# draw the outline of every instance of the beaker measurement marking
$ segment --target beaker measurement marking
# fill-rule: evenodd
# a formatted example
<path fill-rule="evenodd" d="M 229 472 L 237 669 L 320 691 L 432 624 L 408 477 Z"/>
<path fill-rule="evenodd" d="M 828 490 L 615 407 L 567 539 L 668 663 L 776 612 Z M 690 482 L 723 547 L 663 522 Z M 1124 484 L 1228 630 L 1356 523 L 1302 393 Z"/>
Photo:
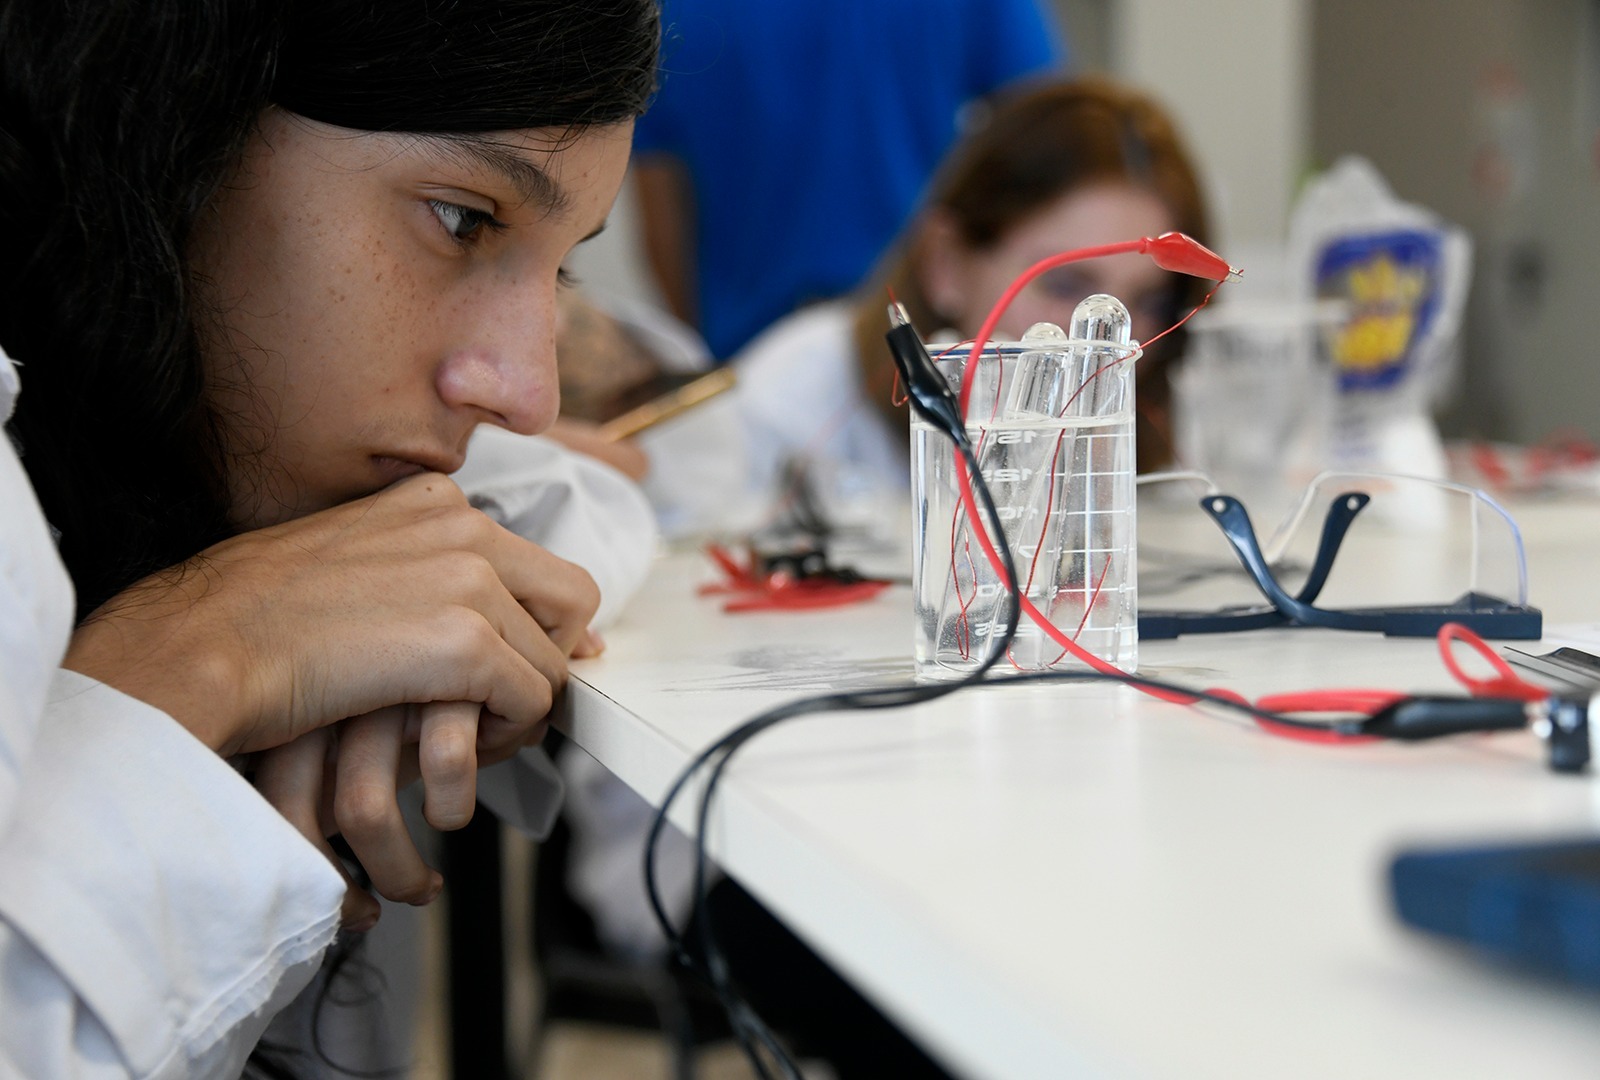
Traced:
<path fill-rule="evenodd" d="M 1026 481 L 1035 476 L 1038 470 L 1022 467 L 1002 467 L 982 470 L 983 481 L 991 486 L 999 484 L 1012 484 Z M 1098 470 L 1076 470 L 1064 468 L 1044 473 L 1057 479 L 1065 479 L 1069 486 L 1074 482 L 1102 477 L 1118 477 L 1125 471 L 1120 469 Z"/>
<path fill-rule="evenodd" d="M 984 620 L 971 622 L 970 631 L 972 637 L 981 639 L 997 635 L 1005 629 L 1004 620 Z M 1098 623 L 1091 620 L 1072 636 L 1079 638 L 1092 635 L 1104 635 L 1108 633 L 1120 633 L 1122 628 L 1118 626 L 1115 620 L 1108 623 Z M 1047 637 L 1042 629 L 1030 622 L 1020 623 L 1016 635 L 1018 640 Z M 1058 624 L 1059 629 L 1069 629 Z M 1059 662 L 1066 654 L 1054 661 Z"/>
<path fill-rule="evenodd" d="M 1102 556 L 1106 558 L 1120 557 L 1124 555 L 1123 549 L 1112 547 L 1077 547 L 1057 548 L 1052 545 L 1028 544 L 1019 543 L 1011 545 L 1013 552 L 1024 557 L 1031 557 L 1042 548 L 1056 552 L 1061 560 Z"/>
<path fill-rule="evenodd" d="M 1102 521 L 1119 518 L 1128 514 L 1128 508 L 1124 507 L 1109 509 L 1088 509 L 1070 506 L 1058 506 L 1046 511 L 1036 506 L 1013 506 L 998 506 L 999 517 L 1004 522 L 1026 521 L 1048 514 L 1048 521 L 1064 521 L 1072 519 L 1080 519 L 1087 522 Z"/>
<path fill-rule="evenodd" d="M 1128 512 L 1127 506 L 1110 509 L 1086 509 L 1079 507 L 1059 506 L 1047 511 L 1051 520 L 1061 520 L 1067 518 L 1081 518 L 1085 520 L 1119 518 Z M 1042 515 L 1047 512 L 1036 506 L 1012 506 L 997 507 L 1001 521 L 1024 520 Z"/>
<path fill-rule="evenodd" d="M 1122 559 L 1128 557 L 1125 549 L 1114 547 L 1046 548 L 1057 555 L 1057 561 L 1062 562 L 1079 559 L 1091 559 L 1098 562 L 1102 559 Z M 1011 549 L 1015 555 L 1025 558 L 1030 558 L 1041 549 L 1039 545 L 1027 544 L 1012 544 Z M 945 567 L 958 570 L 961 559 L 954 562 L 946 562 Z"/>
<path fill-rule="evenodd" d="M 979 599 L 995 599 L 1007 590 L 998 582 L 982 582 L 975 587 L 974 596 Z M 1059 598 L 1064 597 L 1081 596 L 1091 591 L 1093 587 L 1082 587 L 1078 588 L 1058 588 L 1053 591 L 1044 589 L 1034 590 L 1031 595 L 1047 595 Z M 1106 597 L 1134 591 L 1131 586 L 1121 585 L 1113 588 L 1102 589 L 1100 596 Z"/>
<path fill-rule="evenodd" d="M 1002 442 L 1020 442 L 1035 439 L 1055 439 L 1064 429 L 1075 434 L 1077 429 L 1110 428 L 1126 424 L 1132 417 L 1131 412 L 1123 412 L 1092 416 L 1069 416 L 1048 420 L 1040 419 L 1015 421 L 1001 418 L 969 417 L 967 423 L 968 432 L 974 436 L 982 434 Z M 936 434 L 939 430 L 919 419 L 913 419 L 912 428 Z M 1121 437 L 1120 431 L 1104 431 L 1086 437 L 1104 439 Z"/>

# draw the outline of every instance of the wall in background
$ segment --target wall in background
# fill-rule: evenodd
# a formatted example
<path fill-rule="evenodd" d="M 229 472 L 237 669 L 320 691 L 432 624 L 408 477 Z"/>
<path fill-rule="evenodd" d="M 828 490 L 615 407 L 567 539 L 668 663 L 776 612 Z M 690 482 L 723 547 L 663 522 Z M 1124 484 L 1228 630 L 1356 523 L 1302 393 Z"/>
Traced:
<path fill-rule="evenodd" d="M 1240 265 L 1249 265 L 1245 252 L 1273 248 L 1282 243 L 1292 192 L 1306 160 L 1309 105 L 1310 0 L 1237 0 L 1200 4 L 1187 0 L 1118 0 L 1113 7 L 1112 72 L 1155 92 L 1174 112 L 1200 157 L 1214 206 L 1218 241 Z"/>

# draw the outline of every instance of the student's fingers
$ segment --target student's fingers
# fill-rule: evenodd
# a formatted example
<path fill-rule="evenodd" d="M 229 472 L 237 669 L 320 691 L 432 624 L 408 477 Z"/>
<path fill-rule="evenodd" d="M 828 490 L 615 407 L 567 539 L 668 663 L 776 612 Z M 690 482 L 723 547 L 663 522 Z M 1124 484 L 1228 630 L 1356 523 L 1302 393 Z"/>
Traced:
<path fill-rule="evenodd" d="M 556 694 L 567 679 L 566 657 L 509 597 L 502 597 L 509 610 L 496 610 L 491 618 L 470 607 L 458 606 L 432 611 L 415 635 L 407 628 L 390 628 L 373 652 L 396 657 L 389 669 L 374 674 L 367 703 L 355 711 L 365 711 L 395 701 L 468 701 L 478 703 L 526 728 L 546 717 Z M 429 649 L 420 653 L 410 646 L 413 635 L 427 638 Z"/>
<path fill-rule="evenodd" d="M 585 572 L 492 523 L 444 476 L 429 474 L 404 480 L 376 495 L 230 538 L 201 553 L 195 563 L 153 576 L 110 601 L 74 635 L 69 665 L 168 712 L 225 756 L 270 749 L 314 728 L 402 702 L 467 701 L 479 703 L 528 734 L 545 716 L 566 678 L 566 657 L 580 643 L 598 602 L 598 591 Z M 247 678 L 176 678 L 174 672 L 249 672 Z"/>
<path fill-rule="evenodd" d="M 418 707 L 421 716 L 418 758 L 424 790 L 424 816 L 434 828 L 446 831 L 461 828 L 471 819 L 475 804 L 478 729 L 481 706 L 474 702 L 434 702 Z"/>
<path fill-rule="evenodd" d="M 600 596 L 598 586 L 586 571 L 483 517 L 487 528 L 472 537 L 472 548 L 487 558 L 504 586 L 566 656 L 581 641 L 599 606 Z"/>
<path fill-rule="evenodd" d="M 602 653 L 606 647 L 605 641 L 600 634 L 592 629 L 587 629 L 582 637 L 571 653 L 572 659 L 585 659 L 597 657 Z"/>
<path fill-rule="evenodd" d="M 531 726 L 515 725 L 485 709 L 480 717 L 477 738 L 479 767 L 496 764 L 507 759 L 524 747 L 536 746 L 541 742 L 548 730 L 548 720 L 543 720 Z"/>
<path fill-rule="evenodd" d="M 408 832 L 398 802 L 397 779 L 400 773 L 405 737 L 405 707 L 394 706 L 346 720 L 339 727 L 335 774 L 334 819 L 356 858 L 366 872 L 376 892 L 390 900 L 416 905 L 431 903 L 442 887 L 442 877 L 424 863 Z"/>
<path fill-rule="evenodd" d="M 512 591 L 491 559 L 476 552 L 442 551 L 416 563 L 412 572 L 435 583 L 447 599 L 426 596 L 406 610 L 420 613 L 429 624 L 422 635 L 434 656 L 444 662 L 437 672 L 427 672 L 428 679 L 472 672 L 473 668 L 490 665 L 498 669 L 509 660 L 488 636 L 497 637 L 548 681 L 553 690 L 564 684 L 569 646 L 557 640 Z M 396 636 L 394 656 L 405 656 L 400 647 L 416 633 L 403 614 L 378 632 Z M 411 701 L 468 700 L 435 693 L 411 697 Z M 503 715 L 517 715 L 497 709 Z"/>
<path fill-rule="evenodd" d="M 554 692 L 565 685 L 570 647 L 559 642 L 522 607 L 510 594 L 502 589 L 499 599 L 485 597 L 481 605 L 495 632 L 546 679 Z"/>
<path fill-rule="evenodd" d="M 294 827 L 325 855 L 348 884 L 341 908 L 341 927 L 361 933 L 371 929 L 381 916 L 381 906 L 373 896 L 355 884 L 340 859 L 326 840 L 319 811 L 323 803 L 330 736 L 327 729 L 317 729 L 290 743 L 262 754 L 255 775 L 255 785 L 262 795 Z"/>
<path fill-rule="evenodd" d="M 566 654 L 581 638 L 599 605 L 599 588 L 585 570 L 495 523 L 485 514 L 469 506 L 459 489 L 445 477 L 426 473 L 400 482 L 375 497 L 377 510 L 387 518 L 391 515 L 429 533 L 428 545 L 439 551 L 475 552 L 487 560 L 499 581 Z"/>
<path fill-rule="evenodd" d="M 346 529 L 364 529 L 388 538 L 382 541 L 389 557 L 425 559 L 437 555 L 443 562 L 408 565 L 407 580 L 424 584 L 424 592 L 436 588 L 455 592 L 493 618 L 492 606 L 482 603 L 492 591 L 504 591 L 525 611 L 565 657 L 582 638 L 599 604 L 599 588 L 585 570 L 503 527 L 472 506 L 454 483 L 439 474 L 424 474 L 401 481 L 367 501 L 349 504 L 354 522 L 344 522 Z M 503 630 L 510 622 L 500 617 L 497 622 Z"/>

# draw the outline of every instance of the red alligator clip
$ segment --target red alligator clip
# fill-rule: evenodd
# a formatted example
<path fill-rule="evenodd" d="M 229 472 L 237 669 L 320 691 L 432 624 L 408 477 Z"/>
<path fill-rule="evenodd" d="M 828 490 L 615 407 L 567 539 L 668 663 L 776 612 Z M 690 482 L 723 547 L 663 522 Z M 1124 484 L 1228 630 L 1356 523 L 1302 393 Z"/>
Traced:
<path fill-rule="evenodd" d="M 700 595 L 727 595 L 723 610 L 732 613 L 771 610 L 800 610 L 838 607 L 865 601 L 877 596 L 891 582 L 864 577 L 852 570 L 830 566 L 820 548 L 762 558 L 752 551 L 742 562 L 724 547 L 711 543 L 706 550 L 725 575 L 724 581 L 701 586 Z"/>

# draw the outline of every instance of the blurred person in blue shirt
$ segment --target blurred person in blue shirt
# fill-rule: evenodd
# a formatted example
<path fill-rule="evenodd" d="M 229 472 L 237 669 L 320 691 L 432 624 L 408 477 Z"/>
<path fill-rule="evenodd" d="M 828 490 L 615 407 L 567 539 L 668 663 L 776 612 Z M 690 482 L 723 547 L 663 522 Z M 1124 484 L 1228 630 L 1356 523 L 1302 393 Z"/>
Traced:
<path fill-rule="evenodd" d="M 672 312 L 699 329 L 716 357 L 725 360 L 770 323 L 805 304 L 855 289 L 910 216 L 930 176 L 958 135 L 962 110 L 989 92 L 1028 76 L 1060 72 L 1066 55 L 1058 29 L 1037 0 L 667 0 L 660 94 L 635 130 L 635 166 L 648 260 Z"/>

